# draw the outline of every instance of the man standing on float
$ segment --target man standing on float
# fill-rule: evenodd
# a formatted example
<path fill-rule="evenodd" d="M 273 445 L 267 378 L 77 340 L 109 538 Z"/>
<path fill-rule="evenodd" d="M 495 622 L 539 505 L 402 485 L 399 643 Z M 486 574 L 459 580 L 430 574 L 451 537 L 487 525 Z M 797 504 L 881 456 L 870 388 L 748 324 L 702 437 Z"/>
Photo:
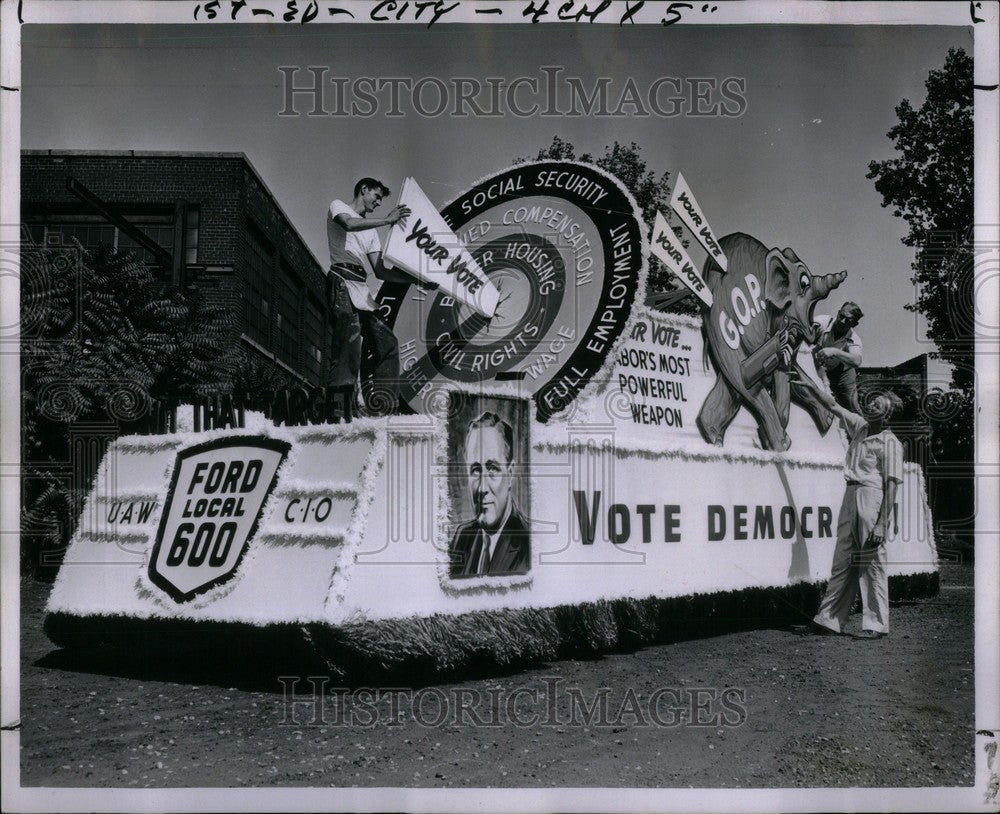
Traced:
<path fill-rule="evenodd" d="M 825 372 L 832 394 L 840 405 L 856 414 L 861 412 L 857 388 L 857 369 L 862 363 L 862 345 L 860 337 L 855 329 L 864 315 L 855 302 L 845 302 L 834 318 L 823 314 L 815 318 L 820 331 L 813 352 L 817 369 Z"/>
<path fill-rule="evenodd" d="M 350 205 L 338 199 L 331 202 L 327 215 L 327 232 L 330 257 L 330 272 L 327 278 L 332 324 L 331 358 L 328 382 L 331 386 L 356 386 L 360 372 L 362 395 L 367 412 L 378 415 L 392 414 L 397 410 L 399 382 L 399 355 L 397 338 L 377 313 L 369 282 L 374 279 L 392 282 L 413 282 L 412 278 L 384 267 L 381 260 L 381 242 L 375 229 L 404 222 L 411 210 L 402 204 L 390 210 L 385 218 L 368 218 L 391 192 L 381 181 L 367 177 L 357 181 Z"/>

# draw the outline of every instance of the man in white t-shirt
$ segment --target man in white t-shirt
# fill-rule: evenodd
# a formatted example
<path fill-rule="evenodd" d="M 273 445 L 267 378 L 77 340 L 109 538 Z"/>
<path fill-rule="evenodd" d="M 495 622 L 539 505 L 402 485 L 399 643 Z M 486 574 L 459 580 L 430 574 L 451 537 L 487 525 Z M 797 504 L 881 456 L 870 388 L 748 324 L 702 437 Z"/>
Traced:
<path fill-rule="evenodd" d="M 368 281 L 413 282 L 409 277 L 385 268 L 381 261 L 381 242 L 375 229 L 405 221 L 410 212 L 407 206 L 395 206 L 384 219 L 369 217 L 391 192 L 381 181 L 366 177 L 356 183 L 352 202 L 332 201 L 327 214 L 327 230 L 330 264 L 328 279 L 333 325 L 330 369 L 328 383 L 334 386 L 356 386 L 360 372 L 362 394 L 367 409 L 374 414 L 391 414 L 397 409 L 399 368 L 398 342 L 392 332 L 375 311 L 376 306 Z"/>
<path fill-rule="evenodd" d="M 837 539 L 828 586 L 812 624 L 817 632 L 841 633 L 860 589 L 863 613 L 861 638 L 880 638 L 887 635 L 889 614 L 886 539 L 898 488 L 903 478 L 903 456 L 900 442 L 888 426 L 889 418 L 902 407 L 899 397 L 886 390 L 866 400 L 864 417 L 844 408 L 812 381 L 797 379 L 794 384 L 808 389 L 841 419 L 849 440 L 843 472 L 846 486 L 838 520 Z"/>
<path fill-rule="evenodd" d="M 857 414 L 861 412 L 857 389 L 857 368 L 862 364 L 862 344 L 858 333 L 854 330 L 864 315 L 857 303 L 847 302 L 841 306 L 835 318 L 824 314 L 815 318 L 820 330 L 819 337 L 814 347 L 813 354 L 817 370 L 825 372 L 832 394 L 841 406 Z"/>

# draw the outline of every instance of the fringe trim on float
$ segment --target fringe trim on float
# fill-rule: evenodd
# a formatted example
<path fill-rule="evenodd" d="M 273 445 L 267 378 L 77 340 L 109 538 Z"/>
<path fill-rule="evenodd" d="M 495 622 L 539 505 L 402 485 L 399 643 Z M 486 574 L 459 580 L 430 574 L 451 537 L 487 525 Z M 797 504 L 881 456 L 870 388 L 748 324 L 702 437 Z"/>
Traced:
<path fill-rule="evenodd" d="M 357 499 L 349 525 L 344 536 L 340 554 L 335 567 L 332 570 L 331 578 L 324 605 L 328 615 L 343 603 L 348 583 L 348 575 L 354 566 L 357 554 L 362 547 L 367 520 L 388 450 L 388 431 L 384 424 L 372 434 L 372 445 L 361 472 Z"/>
<path fill-rule="evenodd" d="M 723 461 L 729 463 L 747 463 L 759 465 L 778 463 L 792 467 L 822 469 L 843 469 L 843 459 L 829 456 L 810 456 L 799 453 L 793 457 L 785 453 L 762 450 L 727 450 L 703 444 L 699 445 L 642 440 L 642 447 L 638 446 L 640 439 L 617 437 L 605 447 L 598 446 L 597 438 L 592 445 L 582 439 L 569 442 L 565 440 L 566 431 L 559 432 L 554 428 L 547 426 L 536 432 L 533 450 L 561 454 L 570 450 L 583 451 L 591 449 L 595 452 L 612 451 L 622 457 L 639 457 L 652 460 L 676 458 L 701 461 Z"/>
<path fill-rule="evenodd" d="M 535 427 L 532 450 L 559 455 L 571 450 L 575 452 L 613 452 L 620 457 L 638 457 L 650 460 L 675 458 L 697 461 L 724 461 L 728 463 L 746 463 L 759 465 L 782 464 L 791 468 L 839 470 L 843 468 L 843 456 L 816 455 L 762 450 L 728 450 L 703 444 L 649 440 L 619 435 L 611 442 L 606 443 L 598 437 L 590 441 L 577 437 L 570 441 L 565 440 L 568 429 L 564 426 L 539 425 Z M 904 462 L 904 473 L 920 473 L 919 463 Z"/>
<path fill-rule="evenodd" d="M 257 537 L 270 548 L 287 548 L 320 545 L 332 548 L 343 546 L 347 536 L 347 530 L 343 528 L 332 528 L 328 529 L 304 530 L 292 532 L 265 532 Z"/>
<path fill-rule="evenodd" d="M 335 481 L 323 482 L 318 481 L 294 480 L 288 478 L 277 488 L 276 493 L 281 499 L 297 497 L 301 499 L 330 497 L 340 499 L 358 499 L 358 484 L 354 482 Z"/>
<path fill-rule="evenodd" d="M 149 539 L 149 534 L 139 531 L 124 532 L 116 530 L 83 530 L 74 536 L 93 542 L 140 546 L 145 548 Z"/>
<path fill-rule="evenodd" d="M 544 609 L 505 609 L 452 616 L 441 615 L 370 621 L 336 627 L 317 624 L 260 625 L 158 618 L 142 619 L 120 615 L 78 617 L 61 612 L 49 613 L 45 620 L 45 633 L 58 646 L 89 648 L 105 646 L 151 649 L 174 648 L 174 652 L 218 648 L 217 653 L 231 652 L 236 643 L 261 656 L 268 647 L 283 652 L 309 642 L 334 676 L 363 681 L 406 671 L 406 679 L 467 669 L 488 671 L 522 667 L 560 657 L 590 657 L 609 652 L 625 652 L 648 645 L 799 622 L 811 618 L 826 583 L 802 583 L 780 588 L 756 588 L 672 598 L 616 599 Z M 939 590 L 938 572 L 890 576 L 891 602 L 935 596 Z"/>
<path fill-rule="evenodd" d="M 118 439 L 114 443 L 116 450 L 125 453 L 156 452 L 178 447 L 186 442 L 183 433 L 176 434 L 166 434 L 155 436 L 124 436 Z"/>
<path fill-rule="evenodd" d="M 923 521 L 928 539 L 928 545 L 937 557 L 938 551 L 934 522 L 929 503 L 924 474 L 919 465 L 914 462 L 905 462 L 903 468 L 904 473 L 910 473 L 917 479 L 921 504 L 923 508 Z"/>
<path fill-rule="evenodd" d="M 146 492 L 134 492 L 120 491 L 113 494 L 100 494 L 95 497 L 98 504 L 122 503 L 131 502 L 159 502 L 162 497 L 162 493 L 150 491 Z"/>

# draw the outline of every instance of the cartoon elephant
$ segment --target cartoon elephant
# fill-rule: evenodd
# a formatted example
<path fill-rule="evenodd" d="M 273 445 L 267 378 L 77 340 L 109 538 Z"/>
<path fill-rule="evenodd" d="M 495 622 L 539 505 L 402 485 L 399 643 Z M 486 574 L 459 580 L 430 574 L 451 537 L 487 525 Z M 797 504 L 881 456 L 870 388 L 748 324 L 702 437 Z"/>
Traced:
<path fill-rule="evenodd" d="M 847 272 L 815 276 L 791 249 L 770 249 L 750 235 L 735 233 L 721 238 L 719 243 L 729 261 L 726 273 L 709 257 L 702 272 L 713 295 L 713 305 L 704 312 L 702 328 L 706 350 L 719 376 L 702 406 L 696 422 L 705 441 L 721 446 L 727 428 L 744 404 L 756 418 L 762 447 L 783 452 L 791 443 L 785 430 L 792 398 L 811 414 L 822 434 L 828 431 L 833 415 L 801 387 L 791 393 L 789 368 L 804 379 L 807 375 L 793 358 L 802 341 L 813 343 L 817 338 L 813 315 L 815 305 L 846 279 Z"/>

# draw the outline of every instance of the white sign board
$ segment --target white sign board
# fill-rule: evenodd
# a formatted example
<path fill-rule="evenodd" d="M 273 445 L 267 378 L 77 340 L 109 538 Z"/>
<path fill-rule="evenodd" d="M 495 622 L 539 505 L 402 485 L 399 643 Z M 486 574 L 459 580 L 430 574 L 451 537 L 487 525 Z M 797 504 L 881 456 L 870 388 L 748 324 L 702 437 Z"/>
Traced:
<path fill-rule="evenodd" d="M 662 213 L 657 211 L 650 243 L 651 252 L 664 263 L 670 271 L 700 299 L 707 307 L 711 307 L 714 301 L 711 292 L 678 238 L 674 234 Z"/>
<path fill-rule="evenodd" d="M 404 180 L 399 203 L 410 208 L 411 213 L 405 222 L 392 227 L 383 254 L 383 261 L 386 265 L 402 269 L 423 281 L 434 284 L 458 301 L 468 306 L 485 317 L 493 318 L 499 299 L 499 292 L 432 204 L 413 178 L 408 177 Z"/>
<path fill-rule="evenodd" d="M 149 579 L 178 602 L 187 601 L 233 577 L 257 527 L 264 504 L 274 485 L 276 473 L 289 448 L 287 443 L 270 439 L 237 437 L 210 442 L 187 449 L 178 455 L 166 505 L 150 560 Z"/>
<path fill-rule="evenodd" d="M 703 211 L 697 202 L 690 188 L 682 175 L 678 173 L 677 180 L 671 196 L 670 205 L 694 235 L 696 239 L 725 272 L 728 268 L 727 259 L 719 244 Z"/>

